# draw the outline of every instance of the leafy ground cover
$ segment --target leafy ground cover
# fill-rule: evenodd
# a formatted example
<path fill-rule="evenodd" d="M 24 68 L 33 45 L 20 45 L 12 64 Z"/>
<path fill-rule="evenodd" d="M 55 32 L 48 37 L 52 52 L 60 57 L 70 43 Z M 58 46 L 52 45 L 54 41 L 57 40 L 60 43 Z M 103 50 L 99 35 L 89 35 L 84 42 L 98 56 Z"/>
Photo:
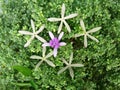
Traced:
<path fill-rule="evenodd" d="M 60 90 L 120 90 L 120 1 L 118 0 L 1 0 L 0 3 L 0 64 L 0 90 Z M 30 44 L 30 46 L 28 42 L 27 47 L 24 46 L 31 36 L 27 35 L 21 35 L 19 31 L 25 31 L 32 32 L 33 28 L 33 24 L 31 27 L 31 20 L 33 20 L 35 26 L 35 30 L 39 30 L 42 25 L 45 25 L 44 30 L 37 34 L 45 40 L 49 42 L 51 38 L 50 33 L 51 31 L 53 33 L 54 37 L 58 37 L 60 34 L 60 32 L 64 32 L 61 38 L 61 42 L 65 42 L 64 45 L 58 48 L 57 53 L 54 52 L 55 56 L 51 56 L 51 53 L 53 50 L 52 46 L 46 47 L 46 49 L 43 53 L 44 40 L 42 43 L 42 40 L 34 34 L 35 37 Z M 61 10 L 63 6 L 63 2 L 65 6 L 65 12 L 64 14 L 66 17 L 71 14 L 76 17 L 65 20 L 68 23 L 63 23 L 62 29 L 58 31 L 61 22 L 49 22 L 57 19 L 47 19 L 52 17 L 59 18 L 61 17 Z M 96 38 L 87 38 L 87 43 L 86 45 L 85 35 L 78 37 L 84 30 L 84 25 L 86 32 L 96 27 L 101 27 L 99 31 L 89 34 Z M 49 56 L 50 60 L 47 60 L 47 55 Z M 43 61 L 39 66 L 38 62 Z M 84 21 L 81 21 L 82 27 L 80 24 L 80 20 Z M 98 41 L 96 42 L 92 40 Z M 69 29 L 68 24 L 70 27 Z M 34 68 L 37 67 L 37 69 Z"/>

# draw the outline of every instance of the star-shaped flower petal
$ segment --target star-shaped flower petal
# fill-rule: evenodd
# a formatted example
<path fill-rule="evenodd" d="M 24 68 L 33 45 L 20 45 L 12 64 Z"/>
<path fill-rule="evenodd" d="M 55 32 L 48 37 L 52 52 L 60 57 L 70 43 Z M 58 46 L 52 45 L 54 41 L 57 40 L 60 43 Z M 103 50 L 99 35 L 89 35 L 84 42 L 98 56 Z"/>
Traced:
<path fill-rule="evenodd" d="M 49 31 L 49 35 L 51 39 L 49 42 L 48 44 L 48 42 L 43 44 L 42 46 L 45 47 L 45 46 L 49 46 L 53 48 L 54 48 L 53 54 L 55 58 L 57 55 L 57 51 L 60 46 L 65 46 L 67 44 L 64 42 L 60 42 L 61 39 L 64 34 L 62 31 L 59 36 L 58 37 L 58 38 L 54 36 L 52 32 Z"/>
<path fill-rule="evenodd" d="M 19 31 L 20 34 L 26 35 L 30 35 L 31 37 L 24 46 L 25 47 L 29 46 L 31 42 L 34 38 L 36 38 L 42 42 L 43 42 L 43 43 L 47 41 L 45 40 L 37 34 L 41 33 L 39 32 L 42 32 L 45 26 L 46 25 L 41 26 L 39 30 L 37 31 L 35 31 L 35 26 L 33 20 L 31 20 L 31 24 L 33 31 L 34 32 L 24 31 Z"/>
<path fill-rule="evenodd" d="M 83 20 L 80 20 L 80 24 L 84 32 L 81 34 L 75 34 L 75 38 L 76 37 L 84 36 L 84 47 L 87 47 L 87 37 L 88 37 L 93 40 L 97 42 L 99 42 L 96 38 L 90 35 L 90 33 L 96 32 L 97 31 L 101 29 L 101 27 L 97 27 L 92 29 L 88 31 L 86 31 L 85 26 Z"/>
<path fill-rule="evenodd" d="M 73 57 L 73 53 L 72 52 L 69 60 L 69 64 L 64 58 L 62 60 L 66 65 L 67 66 L 58 71 L 58 75 L 59 74 L 63 72 L 67 69 L 69 70 L 70 75 L 73 80 L 74 76 L 74 72 L 72 68 L 73 67 L 83 67 L 85 65 L 81 64 L 72 64 Z"/>
<path fill-rule="evenodd" d="M 61 18 L 48 18 L 48 21 L 54 22 L 61 21 L 61 22 L 58 29 L 58 33 L 60 33 L 62 29 L 63 23 L 65 25 L 69 33 L 71 32 L 70 26 L 68 24 L 65 20 L 73 18 L 77 16 L 78 14 L 77 13 L 71 14 L 67 16 L 65 16 L 65 4 L 62 5 L 61 14 Z"/>
<path fill-rule="evenodd" d="M 43 47 L 42 56 L 41 58 L 41 56 L 33 55 L 29 58 L 34 59 L 38 59 L 42 61 L 38 61 L 40 62 L 36 65 L 35 70 L 41 65 L 43 61 L 47 63 L 49 65 L 53 67 L 55 67 L 55 65 L 53 64 L 54 63 L 47 59 L 53 55 L 53 52 L 51 52 L 46 55 L 45 56 L 46 51 L 46 47 Z"/>

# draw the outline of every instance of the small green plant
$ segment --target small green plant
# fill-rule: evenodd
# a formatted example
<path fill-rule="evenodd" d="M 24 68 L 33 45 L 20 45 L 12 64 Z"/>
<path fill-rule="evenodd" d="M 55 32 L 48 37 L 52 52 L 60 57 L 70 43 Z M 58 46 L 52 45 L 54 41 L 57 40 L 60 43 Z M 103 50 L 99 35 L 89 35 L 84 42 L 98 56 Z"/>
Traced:
<path fill-rule="evenodd" d="M 23 82 L 19 83 L 12 83 L 13 85 L 22 86 L 23 87 L 24 86 L 28 87 L 32 87 L 36 90 L 38 89 L 38 87 L 36 83 L 34 81 L 32 77 L 32 72 L 29 68 L 22 66 L 17 65 L 12 67 L 14 68 L 12 69 L 16 70 L 21 73 L 26 77 L 30 77 L 30 80 L 26 83 Z"/>
<path fill-rule="evenodd" d="M 70 31 L 71 33 L 70 27 L 65 20 L 65 19 L 69 19 L 77 16 L 77 14 L 72 14 L 68 16 L 64 17 L 65 9 L 65 4 L 62 5 L 61 16 L 63 18 L 50 18 L 47 20 L 52 21 L 59 21 L 60 19 L 61 23 L 58 29 L 58 33 L 59 33 L 61 34 L 58 37 L 58 38 L 54 36 L 52 32 L 49 31 L 49 35 L 51 39 L 49 42 L 47 42 L 41 37 L 36 34 L 39 34 L 44 28 L 44 26 L 42 26 L 36 33 L 35 30 L 35 26 L 32 20 L 31 19 L 31 24 L 33 31 L 33 33 L 32 33 L 25 31 L 19 31 L 19 33 L 27 35 L 32 35 L 31 39 L 26 43 L 24 47 L 27 47 L 34 38 L 35 37 L 40 40 L 40 41 L 44 43 L 42 46 L 43 46 L 43 53 L 42 55 L 43 57 L 33 55 L 29 58 L 34 59 L 41 59 L 41 61 L 36 65 L 35 70 L 40 66 L 43 61 L 47 62 L 47 64 L 53 67 L 55 67 L 55 66 L 51 61 L 47 60 L 47 58 L 52 56 L 53 54 L 55 58 L 57 55 L 57 51 L 60 46 L 64 46 L 67 44 L 64 42 L 60 42 L 60 41 L 62 38 L 64 34 L 63 32 L 60 33 L 60 32 L 62 28 L 62 24 L 64 23 L 67 28 L 70 34 Z M 58 74 L 59 74 L 68 68 L 70 72 L 70 76 L 71 76 L 73 80 L 74 76 L 74 74 L 72 68 L 70 67 L 83 67 L 83 65 L 81 64 L 70 64 L 72 63 L 73 53 L 72 53 L 70 57 L 69 65 L 64 59 L 63 61 L 67 66 L 58 72 Z M 88 32 L 86 32 L 84 24 L 82 20 L 81 19 L 81 23 L 80 21 L 82 27 L 84 31 L 84 38 L 85 36 L 84 43 L 86 48 L 87 46 L 87 36 L 88 36 L 94 40 L 96 40 L 95 38 L 88 34 L 89 33 L 94 32 L 100 29 L 100 27 L 93 29 Z M 45 54 L 46 50 L 46 46 L 50 46 L 50 47 L 54 48 L 54 49 L 53 53 L 49 53 L 46 57 Z"/>
<path fill-rule="evenodd" d="M 0 58 L 0 90 L 54 90 L 120 90 L 120 68 L 120 44 L 119 46 L 120 40 L 119 36 L 120 34 L 120 4 L 119 0 L 65 0 L 1 0 L 0 3 L 0 51 L 1 49 Z M 72 59 L 70 64 L 70 58 Z"/>

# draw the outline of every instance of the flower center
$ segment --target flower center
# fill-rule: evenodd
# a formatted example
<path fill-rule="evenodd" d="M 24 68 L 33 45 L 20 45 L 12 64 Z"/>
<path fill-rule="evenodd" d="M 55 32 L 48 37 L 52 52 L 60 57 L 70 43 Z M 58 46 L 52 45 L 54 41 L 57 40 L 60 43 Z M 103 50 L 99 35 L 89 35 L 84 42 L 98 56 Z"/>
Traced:
<path fill-rule="evenodd" d="M 86 35 L 89 33 L 85 32 L 83 33 Z"/>
<path fill-rule="evenodd" d="M 42 60 L 46 60 L 46 57 L 43 57 Z"/>
<path fill-rule="evenodd" d="M 64 22 L 65 18 L 64 20 L 64 16 L 61 21 Z"/>
<path fill-rule="evenodd" d="M 59 41 L 56 37 L 53 39 L 49 41 L 51 42 L 49 42 L 51 47 L 54 48 L 59 48 L 60 44 L 59 46 Z"/>

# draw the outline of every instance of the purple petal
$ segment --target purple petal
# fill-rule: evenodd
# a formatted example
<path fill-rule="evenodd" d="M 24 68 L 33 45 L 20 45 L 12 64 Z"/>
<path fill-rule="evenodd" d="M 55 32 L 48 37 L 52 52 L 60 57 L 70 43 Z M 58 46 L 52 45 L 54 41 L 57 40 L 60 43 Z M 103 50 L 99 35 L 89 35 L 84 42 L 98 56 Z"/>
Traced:
<path fill-rule="evenodd" d="M 49 36 L 52 38 L 50 39 L 54 39 L 54 37 L 53 33 L 49 31 Z"/>
<path fill-rule="evenodd" d="M 44 47 L 49 46 L 51 45 L 49 43 L 46 43 L 42 44 L 43 47 L 46 46 Z"/>
<path fill-rule="evenodd" d="M 59 49 L 55 48 L 54 49 L 53 54 L 55 58 L 57 55 L 57 50 Z"/>
<path fill-rule="evenodd" d="M 55 36 L 55 38 L 49 41 L 50 46 L 53 48 L 59 48 L 60 44 L 59 46 L 59 41 Z"/>
<path fill-rule="evenodd" d="M 65 46 L 67 44 L 64 42 L 60 42 L 59 45 L 61 46 Z"/>
<path fill-rule="evenodd" d="M 61 32 L 58 38 L 59 42 L 61 39 L 64 34 L 64 32 Z"/>

